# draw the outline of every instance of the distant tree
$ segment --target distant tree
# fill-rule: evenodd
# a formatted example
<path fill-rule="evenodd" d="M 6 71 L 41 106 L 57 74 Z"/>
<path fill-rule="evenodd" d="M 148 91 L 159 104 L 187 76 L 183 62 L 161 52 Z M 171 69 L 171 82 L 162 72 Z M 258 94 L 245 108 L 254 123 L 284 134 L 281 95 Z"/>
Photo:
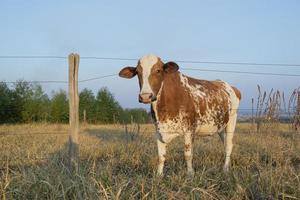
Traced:
<path fill-rule="evenodd" d="M 131 113 L 133 117 L 133 120 L 137 123 L 146 123 L 150 121 L 150 116 L 149 114 L 145 109 L 141 108 L 134 108 L 136 109 L 131 109 L 131 110 L 130 114 Z"/>
<path fill-rule="evenodd" d="M 59 91 L 54 93 L 50 104 L 50 118 L 52 122 L 61 123 L 67 123 L 69 118 L 69 106 L 66 92 L 62 90 Z"/>
<path fill-rule="evenodd" d="M 122 113 L 122 122 L 127 123 L 132 123 L 130 122 L 139 123 L 148 123 L 151 119 L 150 115 L 145 109 L 141 108 L 135 108 L 131 109 L 124 109 L 124 111 Z"/>
<path fill-rule="evenodd" d="M 48 96 L 43 90 L 42 86 L 38 84 L 31 84 L 20 79 L 11 90 L 4 82 L 0 83 L 0 123 L 25 123 L 47 121 L 58 123 L 67 123 L 69 118 L 69 109 L 68 98 L 66 92 L 60 89 L 58 92 L 53 92 L 51 101 Z M 138 123 L 145 123 L 149 122 L 150 117 L 145 109 L 125 109 L 124 111 L 111 92 L 106 88 L 101 88 L 95 97 L 92 91 L 86 88 L 80 92 L 79 97 L 80 98 L 79 105 L 80 119 L 83 120 L 83 110 L 86 110 L 87 121 L 91 123 L 111 123 L 118 122 L 122 123 L 124 122 L 129 123 L 132 121 Z"/>
<path fill-rule="evenodd" d="M 122 111 L 122 109 L 118 102 L 115 99 L 111 92 L 106 88 L 102 88 L 98 91 L 96 99 L 96 107 L 95 105 L 96 111 L 96 118 L 98 122 L 103 123 L 112 123 L 120 120 L 120 114 Z"/>
<path fill-rule="evenodd" d="M 12 96 L 12 92 L 11 91 L 8 87 L 6 83 L 0 82 L 0 123 L 10 123 L 14 122 L 14 113 L 12 109 L 13 109 L 11 100 Z"/>
<path fill-rule="evenodd" d="M 24 122 L 33 122 L 46 121 L 49 117 L 49 110 L 50 102 L 48 96 L 44 92 L 41 85 L 37 84 L 35 84 L 31 86 L 31 92 L 30 96 L 24 103 L 24 110 L 22 113 L 22 118 Z"/>
<path fill-rule="evenodd" d="M 83 113 L 85 109 L 86 111 L 86 115 L 88 123 L 89 122 L 95 122 L 96 118 L 96 114 L 95 105 L 96 102 L 95 97 L 92 91 L 86 88 L 80 92 L 79 97 L 80 99 L 79 104 L 80 120 L 83 120 Z"/>
<path fill-rule="evenodd" d="M 11 105 L 11 110 L 13 117 L 12 121 L 13 120 L 15 122 L 25 122 L 26 120 L 26 118 L 24 116 L 25 109 L 25 105 L 30 99 L 33 93 L 31 84 L 23 80 L 19 80 L 14 86 L 14 90 L 12 90 L 11 99 L 12 107 Z"/>

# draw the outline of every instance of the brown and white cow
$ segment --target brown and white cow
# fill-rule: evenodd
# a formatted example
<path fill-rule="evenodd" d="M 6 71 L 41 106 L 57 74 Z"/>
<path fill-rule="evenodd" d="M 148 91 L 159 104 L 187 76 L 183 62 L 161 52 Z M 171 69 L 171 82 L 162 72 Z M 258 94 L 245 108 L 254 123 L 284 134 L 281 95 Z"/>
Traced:
<path fill-rule="evenodd" d="M 211 81 L 195 79 L 182 74 L 178 70 L 179 68 L 177 64 L 173 62 L 163 63 L 159 57 L 152 55 L 146 55 L 139 60 L 136 67 L 125 67 L 119 72 L 119 76 L 125 78 L 131 78 L 138 75 L 140 89 L 139 98 L 139 102 L 151 105 L 152 116 L 155 121 L 157 136 L 158 153 L 159 157 L 158 174 L 162 176 L 165 159 L 167 144 L 174 138 L 178 136 L 184 136 L 185 144 L 184 154 L 187 164 L 188 174 L 193 176 L 192 158 L 193 150 L 192 146 L 193 136 L 198 135 L 203 136 L 208 135 L 219 134 L 225 146 L 225 160 L 224 171 L 228 170 L 233 145 L 232 143 L 237 117 L 237 111 L 241 97 L 240 91 L 221 80 Z"/>

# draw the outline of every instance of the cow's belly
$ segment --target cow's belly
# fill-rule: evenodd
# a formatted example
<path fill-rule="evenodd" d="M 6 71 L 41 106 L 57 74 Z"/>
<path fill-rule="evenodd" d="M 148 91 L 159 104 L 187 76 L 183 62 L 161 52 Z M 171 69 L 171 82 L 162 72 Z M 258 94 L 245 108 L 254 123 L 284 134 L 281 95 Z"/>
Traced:
<path fill-rule="evenodd" d="M 212 135 L 219 132 L 223 130 L 223 128 L 220 128 L 213 124 L 204 124 L 200 126 L 197 126 L 196 131 L 195 129 L 195 134 L 198 135 L 203 136 L 207 136 Z"/>
<path fill-rule="evenodd" d="M 175 124 L 157 124 L 157 135 L 160 140 L 165 143 L 169 143 L 170 141 L 178 136 L 182 136 L 186 133 L 190 131 L 191 131 L 195 133 L 195 136 L 210 136 L 220 132 L 224 129 L 224 127 L 220 128 L 212 124 L 204 124 L 200 126 L 198 126 L 192 131 L 193 129 L 194 128 L 184 126 L 183 124 L 177 123 Z"/>
<path fill-rule="evenodd" d="M 174 138 L 181 135 L 184 135 L 185 132 L 188 131 L 188 127 L 185 126 L 184 123 L 181 123 L 177 121 L 171 121 L 171 120 L 166 122 L 160 123 L 162 122 L 157 123 L 156 127 L 157 129 L 157 134 L 161 141 L 165 143 L 168 143 Z"/>
<path fill-rule="evenodd" d="M 177 121 L 169 121 L 166 123 L 157 123 L 156 127 L 157 129 L 157 134 L 161 141 L 167 143 L 171 141 L 173 139 L 178 136 L 181 136 L 190 131 L 195 132 L 195 135 L 202 136 L 208 136 L 220 132 L 224 129 L 224 127 L 220 128 L 219 128 L 215 125 L 212 123 L 208 123 L 204 124 L 194 127 L 187 126 L 185 123 L 181 123 Z"/>

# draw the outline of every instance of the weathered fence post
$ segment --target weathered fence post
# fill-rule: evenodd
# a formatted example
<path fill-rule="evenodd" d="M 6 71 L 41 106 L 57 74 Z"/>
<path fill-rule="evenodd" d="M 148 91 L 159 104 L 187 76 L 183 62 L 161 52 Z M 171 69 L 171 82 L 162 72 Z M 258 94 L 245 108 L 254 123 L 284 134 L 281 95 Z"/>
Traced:
<path fill-rule="evenodd" d="M 125 129 L 126 141 L 128 144 L 129 137 L 128 130 L 127 123 L 125 123 Z"/>
<path fill-rule="evenodd" d="M 254 115 L 254 99 L 253 97 L 251 102 L 252 104 L 252 111 L 251 115 L 252 125 L 252 130 L 253 130 L 255 122 Z"/>
<path fill-rule="evenodd" d="M 133 120 L 134 122 L 133 117 L 133 116 L 131 114 L 131 124 L 133 124 Z"/>
<path fill-rule="evenodd" d="M 297 99 L 296 110 L 295 117 L 296 119 L 294 123 L 294 127 L 295 131 L 299 131 L 300 127 L 300 89 L 298 89 L 297 94 Z"/>
<path fill-rule="evenodd" d="M 78 168 L 79 146 L 78 142 L 79 126 L 79 106 L 78 85 L 78 77 L 79 59 L 79 55 L 77 54 L 72 54 L 74 53 L 70 54 L 68 58 L 69 62 L 69 122 L 70 126 L 69 145 L 69 168 L 70 172 L 77 172 Z"/>
<path fill-rule="evenodd" d="M 140 133 L 140 125 L 138 121 L 137 126 L 137 135 L 141 134 Z"/>
<path fill-rule="evenodd" d="M 84 109 L 83 114 L 83 119 L 85 125 L 86 123 L 86 109 Z"/>

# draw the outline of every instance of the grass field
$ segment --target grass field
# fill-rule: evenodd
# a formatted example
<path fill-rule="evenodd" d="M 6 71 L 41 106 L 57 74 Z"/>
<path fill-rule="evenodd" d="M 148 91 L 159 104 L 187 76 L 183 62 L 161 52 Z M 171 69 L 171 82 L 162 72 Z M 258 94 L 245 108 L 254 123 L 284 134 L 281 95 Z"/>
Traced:
<path fill-rule="evenodd" d="M 238 124 L 234 141 L 235 145 L 232 154 L 231 171 L 226 174 L 222 172 L 224 157 L 223 145 L 218 136 L 196 138 L 194 149 L 194 166 L 196 171 L 194 179 L 190 180 L 186 175 L 186 168 L 183 153 L 183 139 L 176 140 L 169 145 L 165 169 L 165 177 L 155 177 L 156 165 L 158 161 L 154 129 L 152 125 L 143 125 L 139 135 L 133 134 L 133 139 L 124 133 L 124 127 L 112 125 L 86 125 L 81 127 L 80 142 L 80 168 L 76 176 L 71 176 L 66 167 L 66 158 L 68 135 L 68 125 L 34 124 L 28 125 L 0 125 L 0 193 L 1 199 L 300 199 L 300 134 L 288 132 L 288 126 L 282 124 L 272 128 L 267 128 L 260 134 L 253 134 L 250 124 Z M 129 130 L 134 130 L 133 126 Z"/>

